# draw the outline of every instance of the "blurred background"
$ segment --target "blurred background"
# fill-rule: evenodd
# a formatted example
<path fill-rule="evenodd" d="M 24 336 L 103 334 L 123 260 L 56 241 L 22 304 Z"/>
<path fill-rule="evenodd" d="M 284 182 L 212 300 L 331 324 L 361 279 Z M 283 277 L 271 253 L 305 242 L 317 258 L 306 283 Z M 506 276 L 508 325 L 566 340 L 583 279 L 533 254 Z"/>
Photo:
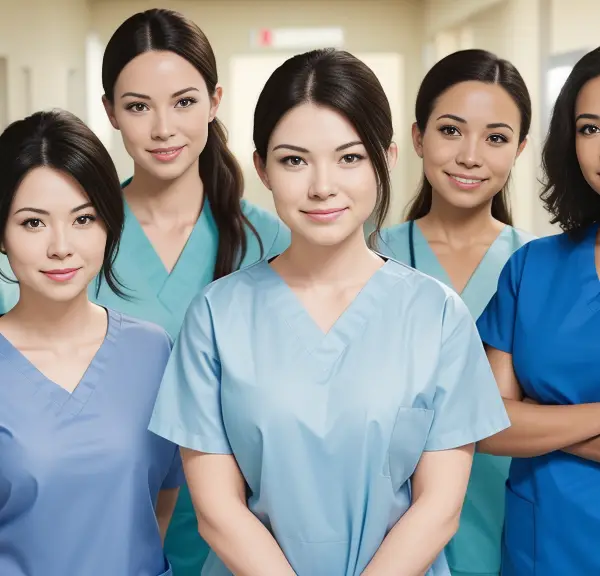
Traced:
<path fill-rule="evenodd" d="M 600 43 L 596 25 L 600 18 L 599 0 L 180 0 L 176 1 L 113 0 L 0 0 L 0 128 L 36 110 L 59 107 L 72 111 L 89 124 L 109 149 L 122 180 L 131 175 L 132 165 L 119 136 L 108 123 L 101 102 L 101 61 L 105 44 L 120 23 L 135 12 L 157 7 L 175 9 L 195 21 L 208 37 L 216 54 L 224 96 L 219 115 L 230 132 L 230 144 L 245 171 L 248 199 L 271 210 L 270 195 L 257 180 L 252 164 L 252 116 L 258 93 L 273 69 L 289 56 L 315 47 L 334 46 L 344 48 L 364 60 L 377 74 L 390 100 L 401 158 L 393 174 L 393 201 L 388 223 L 401 221 L 403 208 L 416 189 L 421 173 L 420 161 L 413 151 L 410 136 L 416 92 L 425 73 L 436 61 L 455 50 L 473 47 L 487 49 L 513 62 L 521 72 L 532 95 L 534 114 L 529 143 L 513 172 L 511 189 L 516 225 L 541 236 L 555 232 L 538 200 L 540 151 L 553 101 L 575 61 Z"/>

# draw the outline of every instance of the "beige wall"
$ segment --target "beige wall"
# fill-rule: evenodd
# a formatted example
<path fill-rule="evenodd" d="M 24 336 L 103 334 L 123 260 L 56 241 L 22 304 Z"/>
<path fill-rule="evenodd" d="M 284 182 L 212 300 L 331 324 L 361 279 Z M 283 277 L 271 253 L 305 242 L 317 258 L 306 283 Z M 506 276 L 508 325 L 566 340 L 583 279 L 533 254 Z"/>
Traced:
<path fill-rule="evenodd" d="M 410 145 L 410 125 L 413 115 L 412 109 L 423 70 L 422 61 L 422 10 L 419 0 L 328 0 L 305 0 L 301 3 L 273 0 L 209 0 L 200 2 L 178 1 L 163 3 L 167 7 L 181 12 L 195 21 L 207 35 L 217 56 L 220 77 L 225 93 L 219 115 L 227 126 L 233 116 L 226 90 L 230 89 L 229 60 L 236 55 L 262 52 L 250 45 L 250 30 L 264 28 L 310 26 L 341 26 L 345 33 L 345 48 L 354 53 L 383 52 L 395 52 L 403 55 L 406 83 L 402 90 L 403 114 L 400 124 L 406 126 L 396 137 L 401 150 L 402 159 L 393 174 L 394 198 L 391 221 L 398 220 L 405 199 L 412 194 L 420 176 L 420 167 Z M 128 1 L 102 0 L 91 4 L 91 21 L 102 42 L 106 42 L 112 33 L 122 21 L 135 12 L 154 7 L 157 3 L 143 0 Z M 131 163 L 120 142 L 119 136 L 115 132 L 111 145 L 111 151 L 121 174 L 131 173 Z M 248 183 L 255 183 L 254 174 L 248 174 Z"/>
<path fill-rule="evenodd" d="M 600 45 L 600 38 L 597 25 L 600 20 L 600 2 L 596 0 L 551 0 L 550 53 L 555 54 L 583 50 L 590 50 Z"/>
<path fill-rule="evenodd" d="M 13 121 L 36 110 L 57 107 L 67 108 L 85 119 L 85 38 L 89 24 L 89 12 L 86 0 L 28 0 L 24 2 L 0 2 L 0 56 L 7 58 L 8 66 L 8 121 Z"/>

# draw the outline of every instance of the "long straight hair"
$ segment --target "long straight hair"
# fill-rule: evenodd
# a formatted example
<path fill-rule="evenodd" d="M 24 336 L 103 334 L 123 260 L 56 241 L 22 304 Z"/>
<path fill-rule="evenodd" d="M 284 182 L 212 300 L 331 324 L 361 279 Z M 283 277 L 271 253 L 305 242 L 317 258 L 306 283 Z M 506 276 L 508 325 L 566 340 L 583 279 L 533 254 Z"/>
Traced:
<path fill-rule="evenodd" d="M 212 48 L 207 38 L 197 25 L 177 12 L 164 9 L 152 9 L 134 15 L 125 21 L 115 32 L 108 43 L 103 58 L 102 79 L 105 96 L 110 102 L 114 103 L 114 87 L 123 68 L 138 55 L 151 51 L 169 51 L 183 58 L 195 67 L 202 76 L 210 94 L 214 94 L 218 81 L 216 61 Z M 243 174 L 237 161 L 227 146 L 227 133 L 221 122 L 216 117 L 208 126 L 208 137 L 206 145 L 199 158 L 199 169 L 208 201 L 217 226 L 219 236 L 214 279 L 227 275 L 237 268 L 245 256 L 247 248 L 246 227 L 257 237 L 262 257 L 263 247 L 259 235 L 242 211 L 241 204 L 244 188 Z"/>
<path fill-rule="evenodd" d="M 509 94 L 519 109 L 521 120 L 519 138 L 519 145 L 526 139 L 531 123 L 531 102 L 528 90 L 524 81 L 517 69 L 510 63 L 485 50 L 474 49 L 458 51 L 444 58 L 434 65 L 425 77 L 418 92 L 415 109 L 416 123 L 420 133 L 424 134 L 429 118 L 438 98 L 451 87 L 462 82 L 473 81 L 499 85 Z M 427 215 L 431 208 L 433 192 L 431 184 L 424 174 L 420 188 L 406 210 L 406 220 L 415 220 Z M 493 217 L 506 224 L 513 225 L 507 184 L 493 197 L 491 209 Z"/>

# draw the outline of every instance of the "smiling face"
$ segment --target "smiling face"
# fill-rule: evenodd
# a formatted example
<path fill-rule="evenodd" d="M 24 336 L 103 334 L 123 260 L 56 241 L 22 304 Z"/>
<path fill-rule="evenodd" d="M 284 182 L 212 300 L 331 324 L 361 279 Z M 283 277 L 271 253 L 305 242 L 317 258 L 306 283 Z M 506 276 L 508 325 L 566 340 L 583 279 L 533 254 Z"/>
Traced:
<path fill-rule="evenodd" d="M 12 202 L 4 234 L 3 245 L 13 272 L 19 283 L 22 297 L 34 297 L 45 300 L 67 302 L 87 292 L 88 285 L 102 268 L 107 237 L 106 231 L 84 191 L 74 179 L 63 173 L 48 167 L 38 167 L 29 172 L 18 187 Z"/>
<path fill-rule="evenodd" d="M 113 126 L 121 131 L 125 148 L 134 161 L 137 171 L 142 170 L 159 180 L 174 180 L 191 169 L 197 169 L 198 159 L 206 144 L 208 135 L 208 124 L 216 117 L 222 89 L 218 86 L 214 94 L 209 94 L 205 80 L 197 69 L 185 59 L 171 52 L 161 51 L 151 51 L 139 55 L 126 65 L 115 83 L 113 104 L 104 99 L 106 111 Z"/>
<path fill-rule="evenodd" d="M 576 100 L 575 108 L 576 130 L 575 142 L 578 161 L 585 180 L 596 193 L 600 193 L 600 77 L 596 77 L 585 84 L 580 91 Z"/>
<path fill-rule="evenodd" d="M 280 217 L 291 230 L 292 235 L 313 244 L 324 246 L 334 246 L 363 233 L 363 225 L 373 211 L 377 197 L 377 184 L 374 170 L 359 136 L 352 124 L 342 115 L 330 108 L 307 103 L 294 108 L 284 115 L 275 128 L 269 140 L 266 165 L 255 155 L 255 163 L 259 174 L 265 185 L 272 191 L 276 209 Z"/>
<path fill-rule="evenodd" d="M 509 94 L 499 85 L 470 81 L 456 84 L 443 93 L 437 100 L 428 120 L 424 134 L 420 133 L 417 126 L 413 126 L 413 138 L 415 149 L 422 159 L 425 176 L 432 186 L 434 199 L 437 197 L 450 205 L 467 209 L 479 207 L 492 201 L 493 197 L 505 186 L 515 161 L 523 149 L 526 141 L 519 145 L 519 135 L 521 120 L 518 107 Z"/>

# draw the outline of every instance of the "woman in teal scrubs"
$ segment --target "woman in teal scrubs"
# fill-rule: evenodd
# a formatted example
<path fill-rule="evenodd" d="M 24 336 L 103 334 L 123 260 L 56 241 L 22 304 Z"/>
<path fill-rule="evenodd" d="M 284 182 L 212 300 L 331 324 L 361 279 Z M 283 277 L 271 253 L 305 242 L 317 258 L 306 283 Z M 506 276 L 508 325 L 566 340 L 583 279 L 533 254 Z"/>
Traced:
<path fill-rule="evenodd" d="M 508 200 L 508 181 L 512 167 L 525 145 L 531 118 L 531 105 L 525 83 L 512 64 L 483 50 L 467 50 L 454 53 L 437 63 L 425 77 L 418 93 L 413 138 L 415 150 L 423 161 L 424 176 L 421 188 L 409 207 L 407 222 L 381 231 L 380 251 L 438 279 L 459 293 L 476 320 L 496 291 L 499 274 L 512 253 L 531 239 L 530 235 L 513 227 Z M 446 553 L 453 575 L 486 576 L 499 574 L 501 537 L 504 515 L 504 487 L 510 463 L 509 459 L 476 453 L 459 531 L 446 548 Z"/>
<path fill-rule="evenodd" d="M 179 14 L 168 10 L 150 10 L 133 16 L 119 27 L 108 43 L 104 56 L 102 73 L 105 108 L 113 126 L 121 132 L 125 147 L 134 161 L 134 176 L 125 186 L 125 227 L 114 269 L 127 290 L 128 299 L 120 298 L 104 286 L 100 287 L 97 301 L 120 311 L 159 324 L 175 339 L 192 298 L 212 280 L 266 257 L 281 253 L 288 245 L 289 233 L 277 218 L 243 200 L 243 182 L 240 168 L 226 145 L 225 131 L 216 116 L 222 93 L 218 80 L 215 58 L 208 40 L 197 26 Z M 175 576 L 198 576 L 209 550 L 199 535 L 188 490 L 183 486 L 164 546 Z"/>
<path fill-rule="evenodd" d="M 554 222 L 565 232 L 532 241 L 514 254 L 502 272 L 497 292 L 477 323 L 512 424 L 510 435 L 501 433 L 480 443 L 481 449 L 493 454 L 508 454 L 514 456 L 506 489 L 506 514 L 502 554 L 502 576 L 589 576 L 600 573 L 600 400 L 600 112 L 600 48 L 584 56 L 573 68 L 556 101 L 542 156 L 546 182 L 541 196 Z"/>

